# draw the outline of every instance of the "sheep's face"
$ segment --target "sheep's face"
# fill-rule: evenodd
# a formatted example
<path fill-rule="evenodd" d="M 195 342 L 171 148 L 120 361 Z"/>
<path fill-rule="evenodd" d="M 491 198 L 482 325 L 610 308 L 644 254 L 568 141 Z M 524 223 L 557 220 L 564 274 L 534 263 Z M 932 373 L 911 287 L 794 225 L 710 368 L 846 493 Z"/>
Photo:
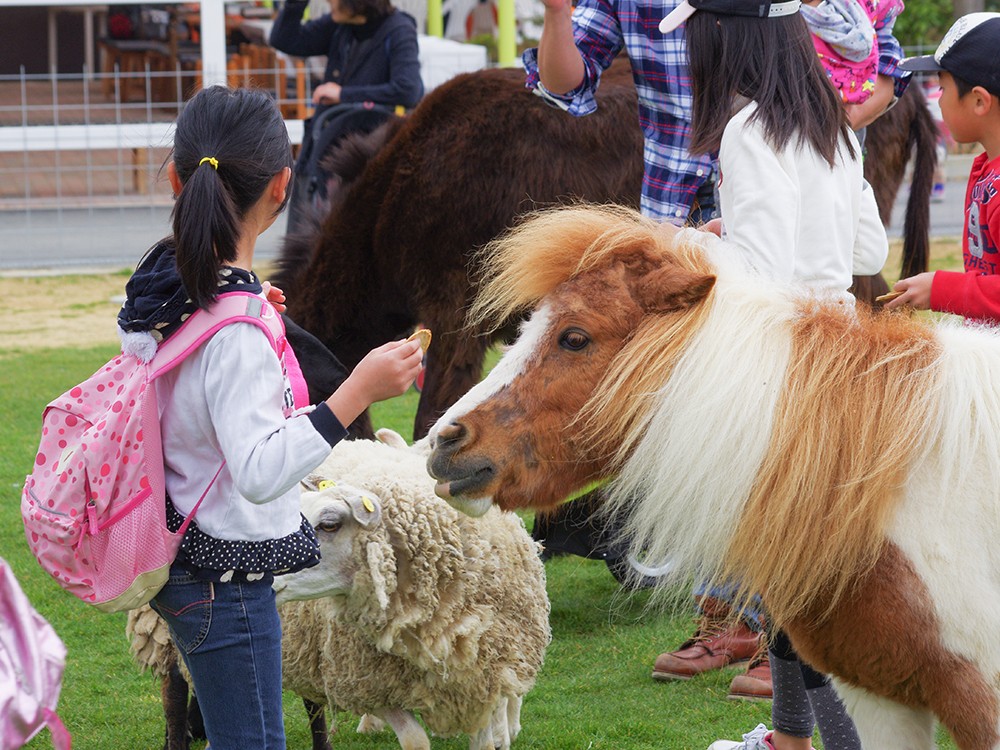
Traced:
<path fill-rule="evenodd" d="M 304 481 L 300 509 L 315 530 L 321 551 L 321 562 L 317 565 L 289 575 L 276 577 L 274 585 L 278 604 L 288 601 L 349 594 L 356 572 L 363 561 L 358 559 L 355 550 L 355 538 L 361 531 L 376 527 L 381 522 L 381 503 L 373 494 L 348 485 L 311 477 Z"/>

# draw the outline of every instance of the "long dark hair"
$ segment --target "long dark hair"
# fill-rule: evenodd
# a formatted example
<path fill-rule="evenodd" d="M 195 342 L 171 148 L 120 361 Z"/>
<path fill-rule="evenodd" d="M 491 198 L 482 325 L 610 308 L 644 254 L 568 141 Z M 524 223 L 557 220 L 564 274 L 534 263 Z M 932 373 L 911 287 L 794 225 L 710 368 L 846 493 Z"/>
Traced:
<path fill-rule="evenodd" d="M 183 188 L 178 196 L 172 213 L 173 233 L 178 271 L 191 300 L 199 307 L 207 307 L 215 298 L 220 267 L 237 259 L 240 222 L 263 194 L 271 179 L 285 167 L 292 167 L 291 146 L 283 119 L 273 100 L 262 91 L 214 86 L 202 90 L 189 101 L 177 120 L 172 157 Z"/>
<path fill-rule="evenodd" d="M 804 20 L 798 15 L 768 19 L 723 15 L 698 10 L 685 24 L 693 97 L 692 139 L 690 148 L 693 154 L 718 151 L 726 124 L 738 108 L 740 96 L 755 101 L 758 108 L 752 117 L 762 124 L 766 140 L 779 151 L 795 138 L 799 144 L 808 143 L 833 167 L 839 140 L 847 137 L 850 128 L 845 108 L 820 63 Z M 852 157 L 856 156 L 853 147 L 849 146 Z"/>

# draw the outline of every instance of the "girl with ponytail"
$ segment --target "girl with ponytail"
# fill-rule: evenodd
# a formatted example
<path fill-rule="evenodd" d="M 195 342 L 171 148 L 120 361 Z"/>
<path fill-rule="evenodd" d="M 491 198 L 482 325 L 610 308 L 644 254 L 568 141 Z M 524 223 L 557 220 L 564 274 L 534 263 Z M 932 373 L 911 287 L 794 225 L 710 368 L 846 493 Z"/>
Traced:
<path fill-rule="evenodd" d="M 192 676 L 212 750 L 283 750 L 285 743 L 282 714 L 281 629 L 272 588 L 273 577 L 317 564 L 320 555 L 311 525 L 300 515 L 298 484 L 346 434 L 345 427 L 374 402 L 404 393 L 421 369 L 422 352 L 418 341 L 392 341 L 370 352 L 335 393 L 313 408 L 295 403 L 294 370 L 277 357 L 264 331 L 250 323 L 234 322 L 224 326 L 173 370 L 153 381 L 158 398 L 167 494 L 168 525 L 175 533 L 197 505 L 197 514 L 186 530 L 168 582 L 151 603 L 165 620 Z M 147 254 L 126 286 L 127 298 L 119 316 L 124 349 L 147 359 L 197 309 L 210 309 L 220 293 L 239 291 L 282 302 L 281 290 L 265 289 L 252 269 L 255 242 L 285 208 L 292 161 L 286 127 L 273 101 L 260 91 L 211 87 L 193 97 L 178 118 L 168 176 L 174 191 L 173 232 Z"/>

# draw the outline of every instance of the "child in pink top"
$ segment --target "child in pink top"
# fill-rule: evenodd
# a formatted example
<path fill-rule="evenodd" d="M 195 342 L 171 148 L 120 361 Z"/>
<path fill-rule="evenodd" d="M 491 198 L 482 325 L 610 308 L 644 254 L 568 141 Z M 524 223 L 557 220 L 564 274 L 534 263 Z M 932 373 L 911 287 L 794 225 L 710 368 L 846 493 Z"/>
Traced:
<path fill-rule="evenodd" d="M 804 0 L 800 11 L 810 29 L 817 53 L 832 82 L 846 104 L 859 104 L 867 100 L 875 90 L 875 83 L 878 72 L 879 50 L 876 31 L 886 26 L 890 27 L 904 7 L 902 0 Z"/>

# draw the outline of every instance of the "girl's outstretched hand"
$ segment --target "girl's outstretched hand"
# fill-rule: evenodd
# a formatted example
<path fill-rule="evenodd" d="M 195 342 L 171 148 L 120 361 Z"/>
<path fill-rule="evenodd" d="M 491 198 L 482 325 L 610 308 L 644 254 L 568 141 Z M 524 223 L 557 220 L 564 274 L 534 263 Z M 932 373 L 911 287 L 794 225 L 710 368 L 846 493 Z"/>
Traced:
<path fill-rule="evenodd" d="M 421 370 L 423 353 L 418 340 L 401 340 L 387 343 L 370 351 L 358 364 L 344 383 L 327 399 L 327 403 L 342 425 L 348 425 L 373 403 L 400 395 L 408 389 Z"/>
<path fill-rule="evenodd" d="M 900 280 L 893 286 L 893 291 L 902 292 L 898 297 L 889 301 L 884 305 L 885 310 L 906 306 L 919 310 L 925 310 L 930 309 L 931 288 L 935 271 L 919 274 L 915 276 Z"/>

